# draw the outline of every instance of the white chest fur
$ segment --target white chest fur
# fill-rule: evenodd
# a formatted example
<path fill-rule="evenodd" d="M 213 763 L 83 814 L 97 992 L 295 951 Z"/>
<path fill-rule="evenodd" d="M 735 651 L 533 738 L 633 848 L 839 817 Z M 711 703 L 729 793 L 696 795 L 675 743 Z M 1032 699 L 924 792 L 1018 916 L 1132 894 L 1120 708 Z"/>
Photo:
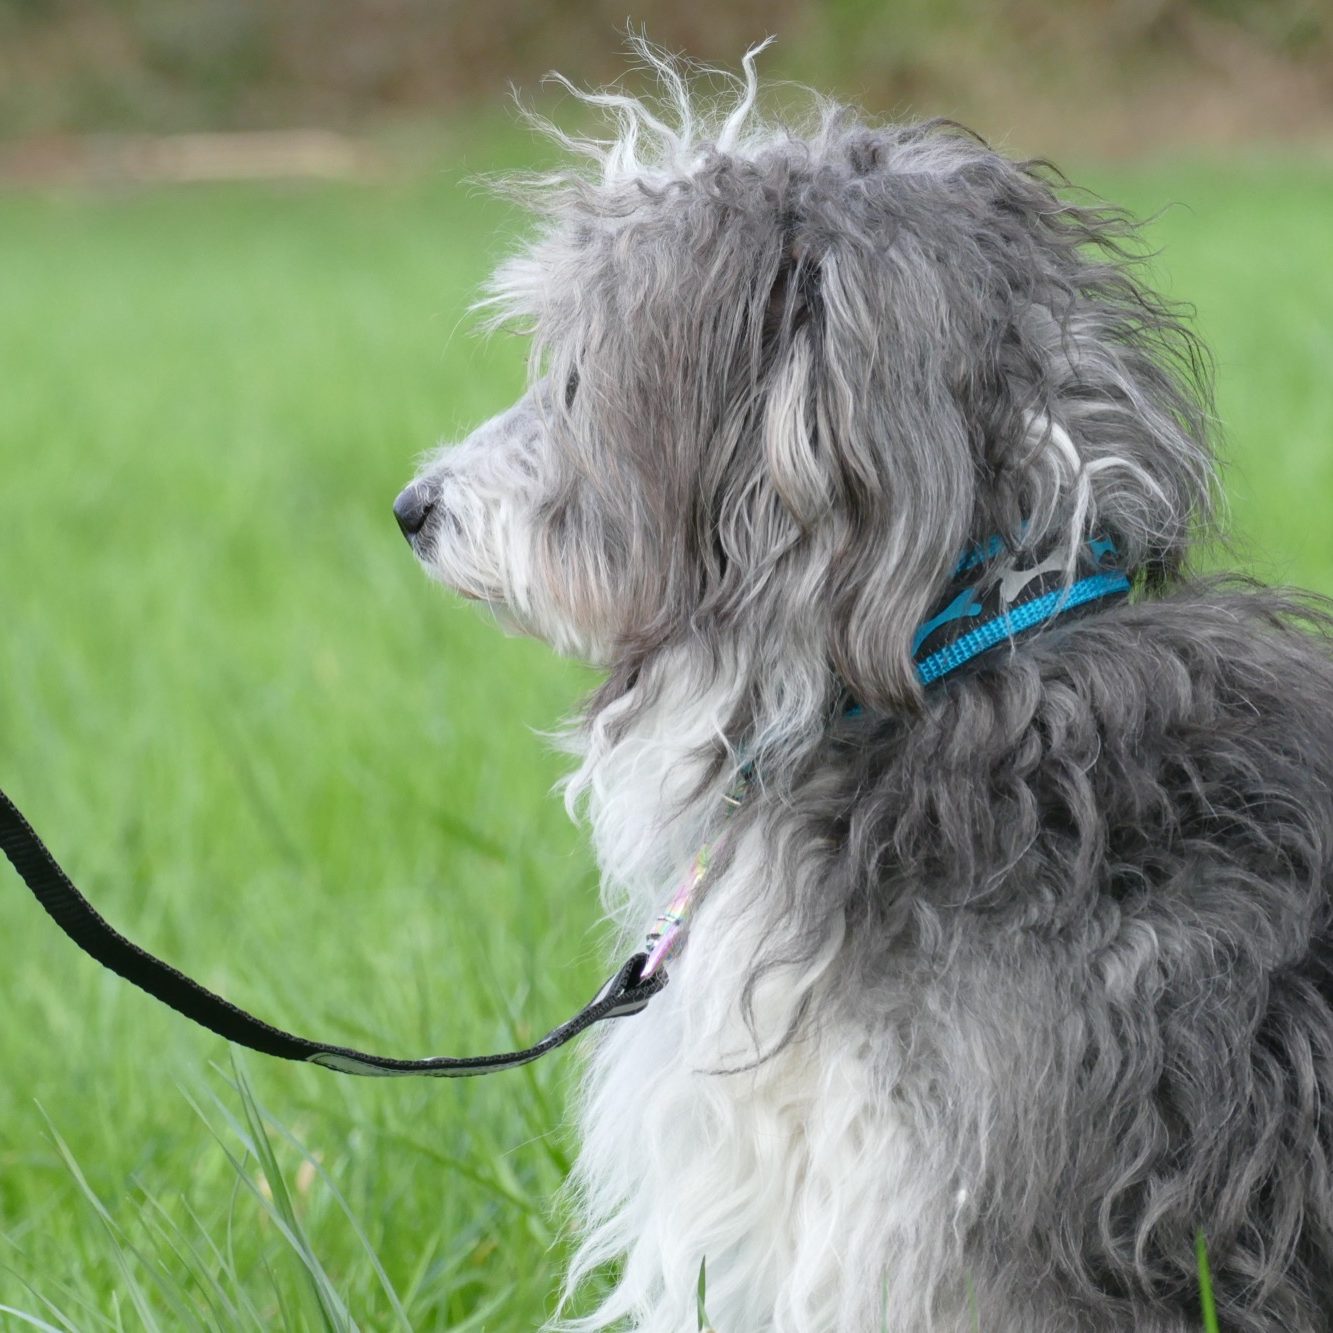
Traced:
<path fill-rule="evenodd" d="M 765 972 L 753 992 L 748 1023 L 742 992 L 756 959 L 783 924 L 772 920 L 769 865 L 759 836 L 741 838 L 727 872 L 708 885 L 683 953 L 669 967 L 671 983 L 643 1014 L 604 1030 L 589 1064 L 580 1112 L 582 1143 L 574 1189 L 585 1232 L 570 1282 L 610 1259 L 622 1262 L 620 1284 L 584 1328 L 629 1327 L 649 1333 L 683 1333 L 696 1327 L 695 1292 L 701 1263 L 707 1261 L 708 1313 L 721 1333 L 873 1333 L 931 1327 L 958 1276 L 941 1272 L 957 1186 L 932 1173 L 919 1133 L 900 1118 L 883 1072 L 899 1063 L 840 1015 L 837 967 L 844 931 L 841 915 L 827 921 L 827 937 L 811 961 Z M 645 841 L 612 828 L 632 807 L 622 786 L 617 817 L 609 807 L 593 814 L 600 842 L 635 849 L 633 862 L 615 864 L 609 877 L 624 886 L 618 916 L 645 924 L 671 885 L 644 855 Z M 682 838 L 674 856 L 687 863 L 688 838 Z"/>

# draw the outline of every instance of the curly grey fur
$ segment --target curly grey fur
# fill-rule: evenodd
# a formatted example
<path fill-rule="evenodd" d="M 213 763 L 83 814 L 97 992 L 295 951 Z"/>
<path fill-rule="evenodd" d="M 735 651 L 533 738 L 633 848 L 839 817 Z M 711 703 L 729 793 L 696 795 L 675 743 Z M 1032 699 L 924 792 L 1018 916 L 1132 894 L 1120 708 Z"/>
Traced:
<path fill-rule="evenodd" d="M 828 663 L 862 701 L 887 712 L 920 703 L 907 642 L 969 538 L 1024 530 L 1029 548 L 1093 525 L 1114 538 L 1132 570 L 1155 582 L 1172 575 L 1212 500 L 1202 353 L 1194 337 L 1125 263 L 1136 232 L 1119 210 L 1062 199 L 1041 163 L 1014 164 L 949 122 L 873 129 L 831 106 L 811 136 L 763 135 L 753 147 L 693 144 L 687 166 L 593 180 L 575 173 L 530 183 L 551 229 L 495 279 L 494 304 L 534 326 L 534 360 L 558 387 L 577 382 L 576 394 L 550 402 L 554 448 L 568 471 L 549 521 L 561 531 L 557 558 L 595 550 L 603 591 L 619 608 L 617 663 L 599 703 L 612 699 L 659 649 L 684 635 L 721 643 L 742 632 L 784 654 L 801 639 L 810 674 L 800 685 L 818 697 Z M 788 731 L 790 699 L 771 697 L 769 662 L 758 660 L 736 734 Z M 1053 435 L 1076 444 L 1076 462 L 1053 445 Z"/>
<path fill-rule="evenodd" d="M 827 105 L 807 133 L 757 124 L 752 64 L 721 116 L 700 118 L 676 66 L 645 50 L 667 86 L 666 113 L 616 94 L 584 95 L 621 119 L 612 144 L 574 143 L 595 165 L 526 183 L 543 232 L 496 276 L 490 304 L 533 329 L 535 385 L 527 401 L 486 429 L 492 467 L 514 448 L 513 488 L 529 493 L 531 556 L 522 594 L 504 594 L 519 620 L 604 662 L 608 678 L 588 707 L 584 789 L 598 761 L 686 678 L 721 711 L 700 721 L 699 767 L 669 791 L 680 814 L 745 752 L 757 760 L 763 788 L 740 818 L 771 849 L 751 907 L 773 927 L 745 966 L 752 991 L 768 971 L 814 959 L 845 920 L 829 993 L 799 1011 L 802 1040 L 838 1025 L 867 1034 L 879 1101 L 904 1121 L 939 1179 L 966 1181 L 966 1206 L 930 1261 L 933 1272 L 972 1275 L 984 1329 L 1185 1330 L 1197 1322 L 1194 1233 L 1206 1231 L 1224 1326 L 1259 1333 L 1327 1330 L 1333 1303 L 1333 681 L 1326 612 L 1308 600 L 1237 582 L 1190 582 L 1184 567 L 1212 515 L 1215 490 L 1206 359 L 1180 317 L 1146 286 L 1132 259 L 1137 232 L 1123 212 L 1072 199 L 1049 168 L 1010 161 L 950 123 L 879 127 Z M 943 590 L 959 550 L 996 532 L 1033 551 L 1071 550 L 1090 532 L 1112 537 L 1140 591 L 1133 604 L 1052 628 L 923 693 L 910 666 L 910 636 Z M 443 525 L 422 549 L 451 583 L 469 586 Z M 447 455 L 428 475 L 446 502 L 465 470 Z M 605 1222 L 587 1263 L 622 1243 Z M 867 706 L 863 718 L 838 719 L 848 695 Z M 550 631 L 551 606 L 573 627 Z"/>
<path fill-rule="evenodd" d="M 770 834 L 789 860 L 811 844 L 827 847 L 819 900 L 775 903 L 774 914 L 795 913 L 813 940 L 824 916 L 841 905 L 849 920 L 839 990 L 856 1022 L 911 1059 L 884 1073 L 901 1108 L 939 1152 L 941 1176 L 968 1180 L 975 1204 L 963 1246 L 990 1327 L 1103 1329 L 1195 1327 L 1199 1308 L 1193 1237 L 1206 1232 L 1224 1326 L 1250 1330 L 1327 1330 L 1333 1305 L 1333 963 L 1328 892 L 1333 873 L 1333 690 L 1323 610 L 1254 585 L 1196 584 L 1056 630 L 933 691 L 923 714 L 842 722 L 795 781 L 797 819 L 785 810 Z"/>

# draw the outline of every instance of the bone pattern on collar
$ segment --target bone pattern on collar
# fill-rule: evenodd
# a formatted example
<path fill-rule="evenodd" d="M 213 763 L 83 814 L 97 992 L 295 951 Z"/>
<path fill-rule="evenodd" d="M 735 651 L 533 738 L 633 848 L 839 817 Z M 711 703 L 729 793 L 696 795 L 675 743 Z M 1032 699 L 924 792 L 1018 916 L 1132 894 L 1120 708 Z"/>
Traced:
<path fill-rule="evenodd" d="M 955 577 L 941 599 L 942 609 L 920 626 L 913 639 L 912 651 L 921 684 L 928 685 L 996 647 L 1045 626 L 1065 614 L 1086 611 L 1103 601 L 1124 599 L 1132 589 L 1128 575 L 1117 565 L 1115 544 L 1106 537 L 1092 537 L 1081 543 L 1079 552 L 1059 548 L 1034 565 L 1020 568 L 1017 554 L 998 561 L 1008 547 L 1000 537 L 993 537 L 964 553 L 955 567 Z M 1076 580 L 1069 577 L 1081 562 L 1092 569 Z"/>

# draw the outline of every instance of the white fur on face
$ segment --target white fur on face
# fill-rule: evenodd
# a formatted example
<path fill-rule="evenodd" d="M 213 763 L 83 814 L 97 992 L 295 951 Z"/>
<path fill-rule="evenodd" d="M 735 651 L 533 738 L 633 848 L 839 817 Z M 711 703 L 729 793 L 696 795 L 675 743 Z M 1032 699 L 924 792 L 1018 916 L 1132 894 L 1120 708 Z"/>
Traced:
<path fill-rule="evenodd" d="M 575 566 L 576 553 L 544 529 L 544 521 L 560 487 L 560 470 L 541 402 L 547 386 L 538 384 L 508 410 L 483 423 L 459 445 L 440 448 L 416 477 L 434 496 L 435 507 L 414 548 L 425 569 L 437 581 L 471 599 L 486 602 L 504 627 L 541 638 L 562 654 L 595 663 L 606 659 L 605 631 L 584 610 L 593 599 L 578 596 L 574 589 L 585 583 Z"/>

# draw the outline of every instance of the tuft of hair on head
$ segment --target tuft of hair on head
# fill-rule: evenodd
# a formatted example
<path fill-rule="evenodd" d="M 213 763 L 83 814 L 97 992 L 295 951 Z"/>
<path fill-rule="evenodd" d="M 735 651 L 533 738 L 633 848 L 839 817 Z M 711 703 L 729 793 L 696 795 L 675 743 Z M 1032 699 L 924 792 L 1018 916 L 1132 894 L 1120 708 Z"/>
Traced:
<path fill-rule="evenodd" d="M 548 72 L 543 82 L 563 89 L 584 106 L 605 112 L 616 131 L 609 140 L 571 135 L 547 118 L 519 101 L 520 114 L 534 129 L 574 155 L 593 161 L 603 184 L 687 176 L 700 167 L 707 153 L 737 154 L 745 151 L 747 143 L 765 138 L 766 129 L 755 115 L 760 89 L 757 58 L 776 41 L 772 35 L 751 46 L 741 59 L 741 74 L 691 62 L 651 43 L 643 32 L 629 31 L 627 44 L 640 72 L 647 73 L 656 85 L 657 97 L 652 101 L 615 89 L 592 90 L 580 88 L 559 71 Z M 706 85 L 714 86 L 710 95 L 704 91 Z"/>
<path fill-rule="evenodd" d="M 763 117 L 754 46 L 734 74 L 690 66 L 635 36 L 632 49 L 659 86 L 656 100 L 557 83 L 612 122 L 610 137 L 575 137 L 531 112 L 527 118 L 571 153 L 573 164 L 513 183 L 540 223 L 530 247 L 498 269 L 483 304 L 495 322 L 517 317 L 534 332 L 534 372 L 580 388 L 553 412 L 552 429 L 608 520 L 603 562 L 630 611 L 598 710 L 636 686 L 650 696 L 655 660 L 669 649 L 735 681 L 735 703 L 725 739 L 797 753 L 811 744 L 847 693 L 879 712 L 917 710 L 923 701 L 910 653 L 913 633 L 947 583 L 962 548 L 998 534 L 1014 549 L 1066 551 L 1072 579 L 1085 537 L 1106 536 L 1144 588 L 1175 578 L 1215 506 L 1208 358 L 1184 317 L 1145 281 L 1139 227 L 1125 212 L 1073 197 L 1065 179 L 1042 162 L 1014 162 L 951 121 L 882 126 L 812 94 L 806 124 L 787 128 Z"/>

